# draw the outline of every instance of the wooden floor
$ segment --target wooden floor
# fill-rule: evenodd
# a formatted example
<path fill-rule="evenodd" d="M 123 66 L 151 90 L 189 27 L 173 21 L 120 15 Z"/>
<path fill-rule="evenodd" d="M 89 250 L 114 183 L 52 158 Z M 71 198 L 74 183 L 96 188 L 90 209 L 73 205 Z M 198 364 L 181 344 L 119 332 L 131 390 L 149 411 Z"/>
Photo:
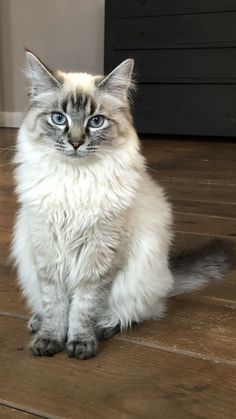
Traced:
<path fill-rule="evenodd" d="M 16 205 L 13 193 L 12 167 L 9 163 L 14 146 L 16 130 L 0 129 L 1 160 L 0 173 L 0 382 L 0 418 L 7 418 L 123 418 L 193 419 L 198 418 L 231 419 L 236 417 L 236 272 L 228 276 L 224 282 L 213 284 L 204 290 L 170 300 L 168 314 L 160 322 L 150 321 L 136 327 L 129 333 L 117 336 L 111 341 L 102 344 L 102 350 L 98 357 L 85 361 L 70 360 L 64 352 L 52 358 L 34 358 L 28 350 L 29 335 L 26 329 L 26 320 L 29 315 L 18 292 L 15 276 L 7 262 L 10 239 Z M 183 248 L 203 243 L 211 236 L 226 237 L 236 244 L 236 144 L 225 141 L 209 141 L 173 139 L 159 139 L 143 141 L 143 150 L 152 174 L 167 190 L 175 211 L 175 248 Z"/>

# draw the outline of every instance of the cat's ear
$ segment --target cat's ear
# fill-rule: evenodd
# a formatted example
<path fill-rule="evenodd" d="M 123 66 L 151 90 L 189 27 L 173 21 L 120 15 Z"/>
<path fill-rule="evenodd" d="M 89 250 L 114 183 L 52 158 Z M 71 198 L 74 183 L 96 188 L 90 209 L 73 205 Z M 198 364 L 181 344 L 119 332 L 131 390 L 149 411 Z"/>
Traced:
<path fill-rule="evenodd" d="M 31 82 L 30 91 L 30 97 L 34 98 L 40 94 L 51 90 L 56 88 L 60 86 L 59 81 L 55 78 L 50 70 L 31 52 L 27 50 L 25 50 L 27 64 L 27 68 L 26 73 Z"/>
<path fill-rule="evenodd" d="M 98 88 L 103 90 L 109 93 L 122 99 L 126 98 L 129 90 L 132 86 L 132 82 L 131 78 L 133 70 L 134 63 L 134 59 L 127 59 L 118 66 L 108 75 L 99 83 Z"/>

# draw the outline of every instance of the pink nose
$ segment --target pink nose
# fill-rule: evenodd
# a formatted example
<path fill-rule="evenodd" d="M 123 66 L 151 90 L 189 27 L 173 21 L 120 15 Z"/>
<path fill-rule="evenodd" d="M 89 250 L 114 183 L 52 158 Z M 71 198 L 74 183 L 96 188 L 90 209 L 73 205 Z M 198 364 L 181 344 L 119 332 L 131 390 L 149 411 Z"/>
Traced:
<path fill-rule="evenodd" d="M 68 141 L 73 147 L 76 151 L 80 146 L 84 144 L 84 140 L 80 139 L 82 140 L 74 140 L 72 139 Z"/>

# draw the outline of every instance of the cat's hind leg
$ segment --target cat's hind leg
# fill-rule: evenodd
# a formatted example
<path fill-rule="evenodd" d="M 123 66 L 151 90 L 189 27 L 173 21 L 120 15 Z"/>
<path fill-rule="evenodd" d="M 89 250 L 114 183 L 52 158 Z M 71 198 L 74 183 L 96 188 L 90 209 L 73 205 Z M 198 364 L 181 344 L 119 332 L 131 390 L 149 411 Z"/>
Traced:
<path fill-rule="evenodd" d="M 42 323 L 43 320 L 42 315 L 36 314 L 32 316 L 28 322 L 28 325 L 27 325 L 30 332 L 33 333 L 38 332 L 41 327 Z"/>
<path fill-rule="evenodd" d="M 148 319 L 159 319 L 165 314 L 166 304 L 166 298 L 172 286 L 173 281 L 173 277 L 166 264 L 156 263 L 156 269 L 151 270 L 145 269 L 145 264 L 143 264 L 144 268 L 139 270 L 133 269 L 128 269 L 132 267 L 130 265 L 127 269 L 119 272 L 112 285 L 108 299 L 108 303 L 101 314 L 97 324 L 98 328 L 104 336 L 111 331 L 116 331 L 119 325 L 121 331 L 131 327 L 135 323 L 139 323 Z"/>
<path fill-rule="evenodd" d="M 118 322 L 118 324 L 112 327 L 97 327 L 95 331 L 98 341 L 108 340 L 112 338 L 116 334 L 120 332 L 120 325 Z"/>

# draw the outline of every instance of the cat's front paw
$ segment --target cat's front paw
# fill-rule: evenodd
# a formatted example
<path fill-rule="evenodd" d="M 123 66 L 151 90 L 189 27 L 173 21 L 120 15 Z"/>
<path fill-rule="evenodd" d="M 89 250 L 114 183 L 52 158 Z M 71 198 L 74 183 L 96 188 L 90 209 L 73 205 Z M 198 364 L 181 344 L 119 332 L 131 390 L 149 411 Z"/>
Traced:
<path fill-rule="evenodd" d="M 96 338 L 94 337 L 77 336 L 73 339 L 68 341 L 67 344 L 66 349 L 69 357 L 75 357 L 75 358 L 83 360 L 96 356 L 96 355 L 98 351 L 98 343 Z"/>
<path fill-rule="evenodd" d="M 40 336 L 36 336 L 31 345 L 31 350 L 34 356 L 52 356 L 57 353 L 63 350 L 64 346 L 64 343 L 60 342 L 60 341 L 53 338 Z"/>

